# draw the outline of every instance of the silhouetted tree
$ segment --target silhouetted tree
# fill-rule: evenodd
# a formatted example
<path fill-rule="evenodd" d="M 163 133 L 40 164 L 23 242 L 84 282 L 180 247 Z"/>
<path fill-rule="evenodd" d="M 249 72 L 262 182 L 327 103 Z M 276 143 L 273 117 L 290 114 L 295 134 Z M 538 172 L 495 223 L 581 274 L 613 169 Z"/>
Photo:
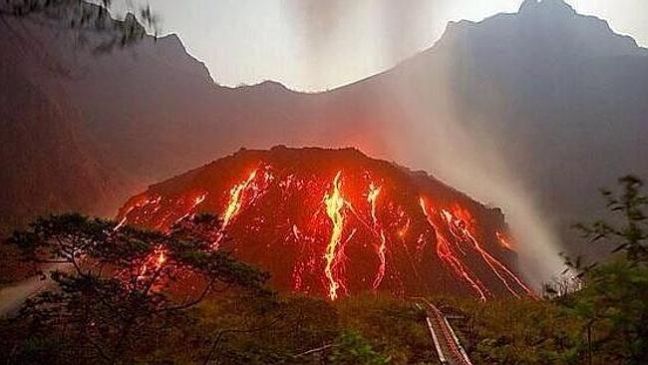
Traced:
<path fill-rule="evenodd" d="M 648 262 L 648 220 L 645 211 L 648 207 L 648 197 L 642 192 L 643 182 L 638 178 L 631 175 L 618 179 L 624 190 L 618 194 L 603 188 L 602 193 L 606 200 L 608 209 L 620 220 L 620 224 L 610 223 L 604 220 L 599 220 L 590 225 L 580 224 L 576 226 L 592 243 L 604 240 L 610 241 L 616 245 L 612 253 L 623 252 L 630 263 L 638 264 Z"/>
<path fill-rule="evenodd" d="M 648 198 L 642 191 L 643 182 L 638 178 L 631 175 L 618 179 L 623 188 L 619 194 L 605 189 L 602 192 L 607 201 L 607 206 L 613 215 L 615 223 L 604 220 L 600 220 L 588 225 L 582 224 L 577 226 L 592 243 L 605 240 L 615 244 L 612 261 L 602 265 L 591 265 L 582 267 L 581 261 L 567 259 L 567 263 L 583 280 L 583 288 L 565 302 L 575 315 L 583 319 L 585 323 L 585 350 L 590 364 L 599 361 L 604 363 L 647 364 L 648 360 L 648 284 L 648 223 L 645 210 L 648 206 Z"/>
<path fill-rule="evenodd" d="M 111 221 L 92 219 L 76 214 L 68 214 L 36 220 L 27 230 L 14 233 L 9 242 L 19 248 L 24 260 L 41 264 L 57 264 L 58 269 L 48 273 L 55 286 L 25 303 L 18 318 L 29 325 L 29 336 L 18 356 L 34 356 L 49 363 L 132 363 L 140 356 L 157 351 L 165 337 L 182 330 L 182 325 L 191 321 L 188 311 L 213 293 L 232 288 L 244 289 L 260 295 L 269 294 L 264 288 L 268 275 L 236 260 L 225 252 L 212 250 L 211 243 L 200 232 L 220 228 L 220 222 L 212 216 L 200 216 L 183 221 L 167 234 L 119 225 Z M 54 345 L 42 354 L 43 360 L 33 348 L 33 342 L 53 341 Z"/>

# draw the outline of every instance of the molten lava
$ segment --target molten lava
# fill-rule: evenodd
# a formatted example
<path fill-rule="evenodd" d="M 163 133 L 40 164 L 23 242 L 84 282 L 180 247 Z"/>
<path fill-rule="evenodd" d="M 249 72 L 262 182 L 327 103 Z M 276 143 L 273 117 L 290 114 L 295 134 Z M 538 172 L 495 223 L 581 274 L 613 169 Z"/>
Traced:
<path fill-rule="evenodd" d="M 226 208 L 222 215 L 223 223 L 223 228 L 227 227 L 232 219 L 237 215 L 241 208 L 243 196 L 244 192 L 256 176 L 257 171 L 255 169 L 247 178 L 247 179 L 239 184 L 235 185 L 230 191 L 230 198 Z"/>
<path fill-rule="evenodd" d="M 380 225 L 376 214 L 377 208 L 377 201 L 381 191 L 381 187 L 377 187 L 371 182 L 367 199 L 370 205 L 372 221 L 374 230 L 379 230 L 379 244 L 377 245 L 376 252 L 380 262 L 377 273 L 372 286 L 374 290 L 378 289 L 385 275 L 386 261 L 385 253 L 386 251 L 386 239 L 384 231 Z"/>
<path fill-rule="evenodd" d="M 137 279 L 138 281 L 143 278 L 152 273 L 154 274 L 163 268 L 167 260 L 167 253 L 165 248 L 161 246 L 158 246 L 150 253 L 138 267 Z"/>
<path fill-rule="evenodd" d="M 448 240 L 443 234 L 433 221 L 426 207 L 425 201 L 422 196 L 419 201 L 424 215 L 435 233 L 437 242 L 436 244 L 437 256 L 447 263 L 452 269 L 458 277 L 466 281 L 476 292 L 481 300 L 485 302 L 488 291 L 479 280 L 473 277 L 473 275 L 457 257 L 452 250 Z M 442 211 L 442 215 L 446 211 Z"/>
<path fill-rule="evenodd" d="M 344 218 L 342 211 L 345 203 L 340 191 L 340 181 L 341 172 L 338 172 L 332 183 L 332 192 L 325 195 L 324 200 L 327 215 L 331 221 L 332 226 L 330 239 L 325 252 L 324 257 L 326 262 L 324 270 L 325 275 L 329 282 L 329 297 L 334 301 L 337 297 L 337 291 L 340 286 L 339 279 L 336 278 L 334 272 L 335 267 L 339 261 L 339 256 L 338 247 L 340 243 L 344 226 Z"/>
<path fill-rule="evenodd" d="M 533 294 L 529 288 L 514 274 L 503 264 L 484 249 L 482 247 L 479 241 L 475 238 L 471 232 L 474 228 L 470 222 L 472 218 L 469 213 L 462 210 L 458 210 L 464 218 L 460 218 L 445 210 L 443 210 L 442 215 L 456 240 L 468 243 L 472 248 L 478 252 L 481 257 L 488 266 L 512 295 L 516 297 L 521 297 L 518 293 L 520 289 L 531 295 Z M 518 290 L 513 288 L 514 283 L 520 286 Z"/>
<path fill-rule="evenodd" d="M 489 209 L 423 173 L 415 173 L 390 163 L 371 159 L 354 150 L 294 149 L 279 147 L 268 151 L 243 151 L 152 187 L 148 191 L 133 198 L 120 210 L 118 228 L 127 223 L 166 231 L 179 220 L 197 213 L 211 213 L 222 218 L 222 226 L 215 234 L 213 249 L 229 250 L 242 260 L 258 266 L 272 273 L 272 284 L 278 289 L 324 296 L 334 300 L 341 296 L 368 291 L 384 291 L 399 295 L 412 295 L 438 293 L 466 295 L 482 300 L 505 296 L 519 297 L 535 295 L 515 270 L 516 256 L 508 240 L 509 234 L 500 210 Z M 142 266 L 143 271 L 158 270 L 166 263 L 164 248 L 158 248 Z"/>
<path fill-rule="evenodd" d="M 510 250 L 513 250 L 513 245 L 507 237 L 503 234 L 499 232 L 496 232 L 496 234 L 497 238 L 501 245 L 503 247 Z"/>

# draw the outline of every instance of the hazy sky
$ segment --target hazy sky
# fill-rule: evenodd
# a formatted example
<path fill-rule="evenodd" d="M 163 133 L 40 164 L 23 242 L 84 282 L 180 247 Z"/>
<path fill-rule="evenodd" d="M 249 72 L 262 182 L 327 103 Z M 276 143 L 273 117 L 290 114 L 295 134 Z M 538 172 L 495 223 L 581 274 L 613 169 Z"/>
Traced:
<path fill-rule="evenodd" d="M 294 90 L 321 90 L 346 84 L 372 75 L 390 67 L 402 59 L 431 46 L 441 35 L 448 21 L 465 19 L 479 20 L 499 12 L 515 12 L 522 0 L 184 0 L 149 0 L 149 4 L 159 17 L 162 33 L 177 33 L 191 54 L 206 64 L 214 80 L 220 84 L 231 86 L 257 83 L 264 80 L 278 80 Z M 648 45 L 648 0 L 568 0 L 580 13 L 596 15 L 608 20 L 615 31 L 633 36 L 643 46 Z"/>

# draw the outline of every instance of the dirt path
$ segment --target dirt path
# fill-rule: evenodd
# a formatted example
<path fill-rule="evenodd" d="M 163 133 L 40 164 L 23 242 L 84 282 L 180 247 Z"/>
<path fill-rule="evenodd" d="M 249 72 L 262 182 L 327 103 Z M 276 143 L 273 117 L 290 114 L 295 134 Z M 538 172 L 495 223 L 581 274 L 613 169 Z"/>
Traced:
<path fill-rule="evenodd" d="M 51 286 L 52 282 L 50 278 L 44 279 L 39 276 L 34 276 L 13 285 L 0 289 L 0 317 L 14 314 L 26 300 L 28 298 L 41 292 Z M 64 264 L 58 264 L 47 269 L 46 271 L 52 271 L 64 269 Z"/>

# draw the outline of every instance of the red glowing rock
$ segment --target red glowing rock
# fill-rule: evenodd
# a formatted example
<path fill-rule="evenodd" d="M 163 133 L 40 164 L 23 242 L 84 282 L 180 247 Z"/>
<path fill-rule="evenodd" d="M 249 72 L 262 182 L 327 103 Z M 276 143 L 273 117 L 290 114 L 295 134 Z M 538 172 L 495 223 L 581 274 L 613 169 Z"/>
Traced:
<path fill-rule="evenodd" d="M 314 148 L 293 149 L 276 147 L 268 151 L 245 150 L 151 187 L 145 192 L 132 198 L 121 208 L 117 218 L 121 223 L 165 230 L 183 218 L 196 213 L 212 213 L 223 220 L 222 232 L 215 232 L 213 249 L 229 250 L 240 259 L 271 272 L 273 286 L 278 289 L 336 298 L 365 291 L 384 291 L 403 296 L 434 293 L 466 295 L 485 300 L 496 297 L 534 295 L 515 270 L 516 256 L 509 241 L 504 218 L 499 209 L 489 209 L 424 173 L 411 171 L 389 162 L 372 159 L 353 149 L 333 150 Z"/>

